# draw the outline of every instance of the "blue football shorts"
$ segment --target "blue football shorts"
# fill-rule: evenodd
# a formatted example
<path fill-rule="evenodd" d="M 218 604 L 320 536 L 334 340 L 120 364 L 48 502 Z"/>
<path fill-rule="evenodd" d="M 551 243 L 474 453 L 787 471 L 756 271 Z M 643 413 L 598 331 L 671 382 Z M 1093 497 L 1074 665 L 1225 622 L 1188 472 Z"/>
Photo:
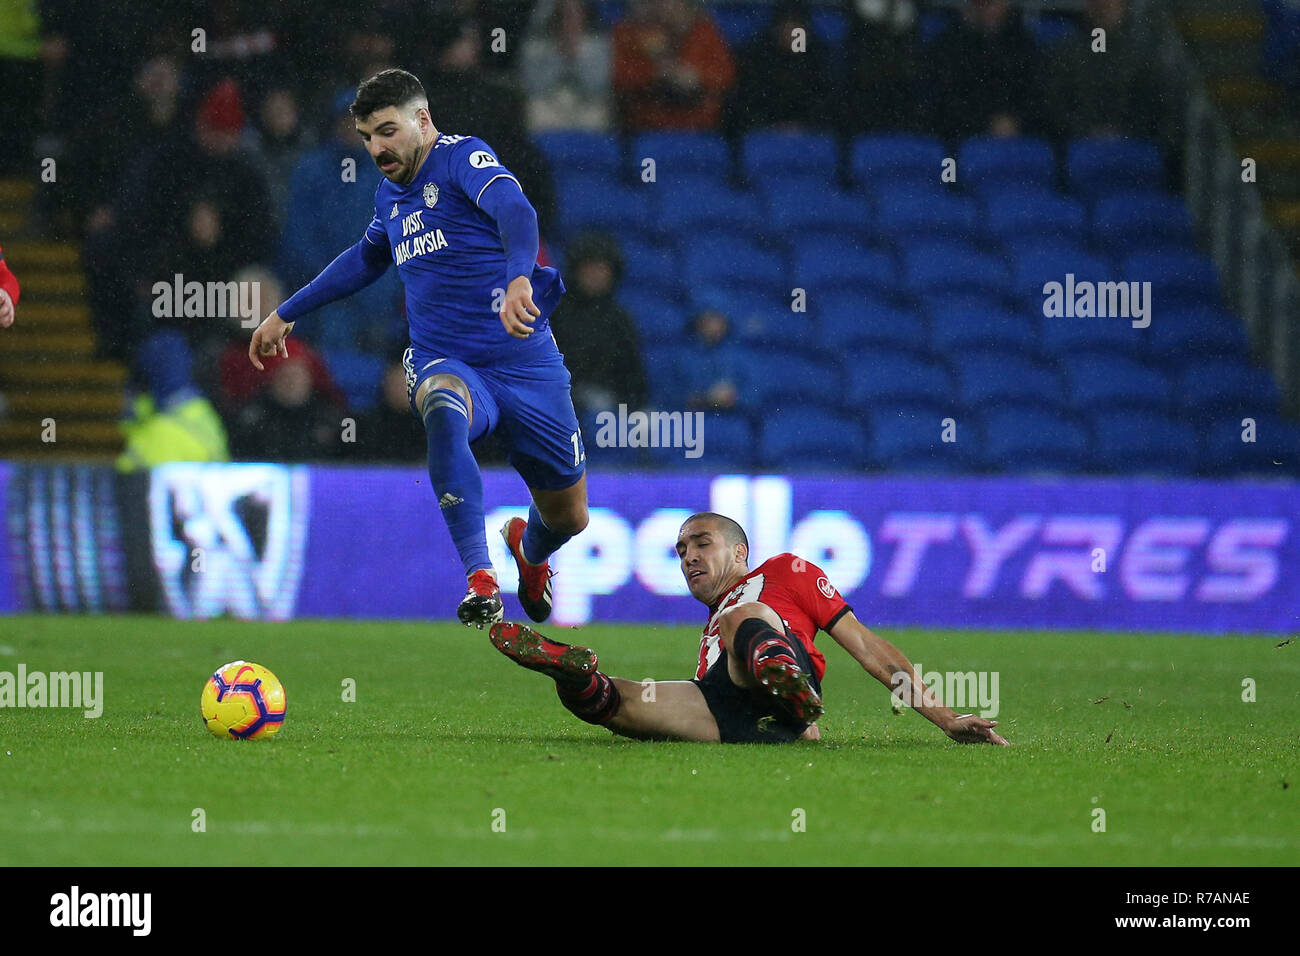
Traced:
<path fill-rule="evenodd" d="M 498 433 L 509 450 L 508 460 L 531 490 L 560 490 L 574 485 L 585 473 L 585 450 L 571 395 L 571 377 L 557 349 L 524 364 L 499 367 L 473 367 L 457 359 L 425 353 L 409 346 L 403 356 L 408 402 L 418 418 L 413 398 L 425 379 L 442 373 L 456 376 L 466 384 L 472 400 L 471 443 L 489 433 Z"/>

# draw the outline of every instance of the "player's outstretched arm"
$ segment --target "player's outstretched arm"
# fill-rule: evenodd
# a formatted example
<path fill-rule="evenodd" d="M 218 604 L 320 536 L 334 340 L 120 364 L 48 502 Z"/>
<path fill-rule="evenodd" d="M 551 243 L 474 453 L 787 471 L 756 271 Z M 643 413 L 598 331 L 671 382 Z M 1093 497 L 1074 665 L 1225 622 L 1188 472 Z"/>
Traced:
<path fill-rule="evenodd" d="M 295 321 L 303 315 L 329 303 L 348 296 L 373 283 L 383 275 L 392 261 L 389 249 L 364 237 L 335 258 L 318 276 L 283 303 L 255 330 L 249 349 L 250 362 L 261 371 L 263 366 L 258 357 L 279 353 L 288 356 L 284 340 Z"/>
<path fill-rule="evenodd" d="M 923 682 L 906 656 L 888 641 L 875 634 L 850 612 L 843 615 L 828 632 L 869 673 L 943 731 L 952 739 L 964 743 L 988 743 L 1005 746 L 1009 743 L 994 731 L 998 723 L 972 714 L 959 715 L 942 703 L 934 692 Z"/>

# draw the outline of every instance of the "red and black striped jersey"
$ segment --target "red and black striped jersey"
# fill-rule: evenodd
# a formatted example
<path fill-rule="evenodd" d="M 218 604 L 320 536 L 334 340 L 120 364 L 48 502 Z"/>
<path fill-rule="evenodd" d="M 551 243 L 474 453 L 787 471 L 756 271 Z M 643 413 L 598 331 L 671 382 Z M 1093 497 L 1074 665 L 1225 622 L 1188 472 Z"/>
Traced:
<path fill-rule="evenodd" d="M 825 669 L 825 657 L 813 644 L 818 630 L 829 630 L 851 608 L 817 565 L 790 553 L 782 553 L 771 558 L 742 578 L 712 609 L 709 620 L 702 633 L 696 678 L 702 678 L 722 652 L 719 641 L 719 616 L 722 611 L 739 603 L 757 601 L 767 605 L 780 615 L 789 630 L 801 640 L 813 662 L 818 681 L 822 679 Z"/>

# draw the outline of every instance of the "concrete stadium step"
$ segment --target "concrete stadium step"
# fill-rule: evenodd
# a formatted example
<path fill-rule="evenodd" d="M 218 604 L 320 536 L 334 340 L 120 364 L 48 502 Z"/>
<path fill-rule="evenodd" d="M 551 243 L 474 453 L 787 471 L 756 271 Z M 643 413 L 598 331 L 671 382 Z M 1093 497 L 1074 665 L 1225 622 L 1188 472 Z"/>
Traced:
<path fill-rule="evenodd" d="M 98 389 L 63 389 L 48 388 L 39 390 L 28 389 L 7 392 L 4 397 L 11 414 L 16 417 L 25 415 L 40 418 L 51 416 L 57 419 L 95 419 L 116 421 L 123 413 L 123 398 L 120 390 L 110 388 Z"/>
<path fill-rule="evenodd" d="M 11 242 L 1 242 L 7 262 L 15 272 L 31 267 L 64 267 L 80 271 L 80 246 L 74 243 L 18 240 Z"/>
<path fill-rule="evenodd" d="M 5 178 L 0 180 L 0 203 L 14 204 L 19 203 L 26 204 L 30 202 L 35 193 L 35 183 L 27 179 Z"/>
<path fill-rule="evenodd" d="M 46 450 L 54 451 L 57 446 L 63 446 L 61 451 L 70 451 L 74 449 L 93 449 L 103 453 L 123 448 L 123 437 L 115 422 L 99 421 L 73 421 L 59 422 L 56 416 L 54 443 L 42 441 L 43 426 L 41 418 L 33 417 L 19 418 L 15 416 L 0 422 L 0 447 L 6 451 L 38 457 Z"/>
<path fill-rule="evenodd" d="M 42 331 L 40 326 L 25 322 L 14 325 L 5 335 L 0 345 L 0 357 L 11 358 L 22 355 L 63 359 L 70 358 L 92 358 L 96 339 L 91 331 L 79 328 L 47 329 Z"/>
<path fill-rule="evenodd" d="M 27 212 L 9 208 L 0 208 L 0 235 L 15 234 L 22 230 L 27 219 Z"/>
<path fill-rule="evenodd" d="M 1242 75 L 1225 77 L 1212 81 L 1208 84 L 1211 97 L 1226 111 L 1235 111 L 1249 109 L 1259 110 L 1276 108 L 1282 101 L 1281 91 L 1274 85 L 1257 76 Z"/>
<path fill-rule="evenodd" d="M 78 271 L 55 271 L 39 270 L 25 272 L 20 278 L 23 296 L 58 297 L 81 297 L 85 290 L 84 276 Z"/>
<path fill-rule="evenodd" d="M 90 315 L 88 307 L 83 304 L 31 301 L 24 296 L 19 305 L 19 323 L 14 326 L 16 330 L 20 325 L 37 329 L 55 328 L 62 329 L 90 329 Z"/>
<path fill-rule="evenodd" d="M 126 369 L 118 363 L 84 360 L 41 360 L 37 361 L 0 355 L 0 389 L 9 390 L 15 386 L 46 385 L 65 387 L 75 387 L 91 385 L 110 385 L 120 387 L 126 382 Z"/>
<path fill-rule="evenodd" d="M 1174 18 L 1181 35 L 1190 42 L 1223 44 L 1230 43 L 1257 42 L 1264 36 L 1264 18 L 1258 11 L 1247 8 L 1206 10 L 1181 13 Z"/>

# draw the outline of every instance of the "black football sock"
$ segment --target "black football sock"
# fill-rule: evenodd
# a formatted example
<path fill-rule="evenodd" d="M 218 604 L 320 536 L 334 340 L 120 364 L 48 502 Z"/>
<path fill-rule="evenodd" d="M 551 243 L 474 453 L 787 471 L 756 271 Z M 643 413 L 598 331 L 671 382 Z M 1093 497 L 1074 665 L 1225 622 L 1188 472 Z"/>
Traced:
<path fill-rule="evenodd" d="M 600 672 L 596 672 L 589 680 L 581 683 L 556 681 L 557 693 L 564 706 L 580 719 L 591 724 L 604 725 L 617 714 L 622 698 L 612 679 Z"/>
<path fill-rule="evenodd" d="M 789 637 L 778 632 L 767 623 L 759 618 L 748 618 L 738 626 L 732 640 L 731 652 L 745 663 L 751 673 L 756 673 L 759 665 L 770 659 L 781 659 L 797 666 L 793 645 Z"/>

